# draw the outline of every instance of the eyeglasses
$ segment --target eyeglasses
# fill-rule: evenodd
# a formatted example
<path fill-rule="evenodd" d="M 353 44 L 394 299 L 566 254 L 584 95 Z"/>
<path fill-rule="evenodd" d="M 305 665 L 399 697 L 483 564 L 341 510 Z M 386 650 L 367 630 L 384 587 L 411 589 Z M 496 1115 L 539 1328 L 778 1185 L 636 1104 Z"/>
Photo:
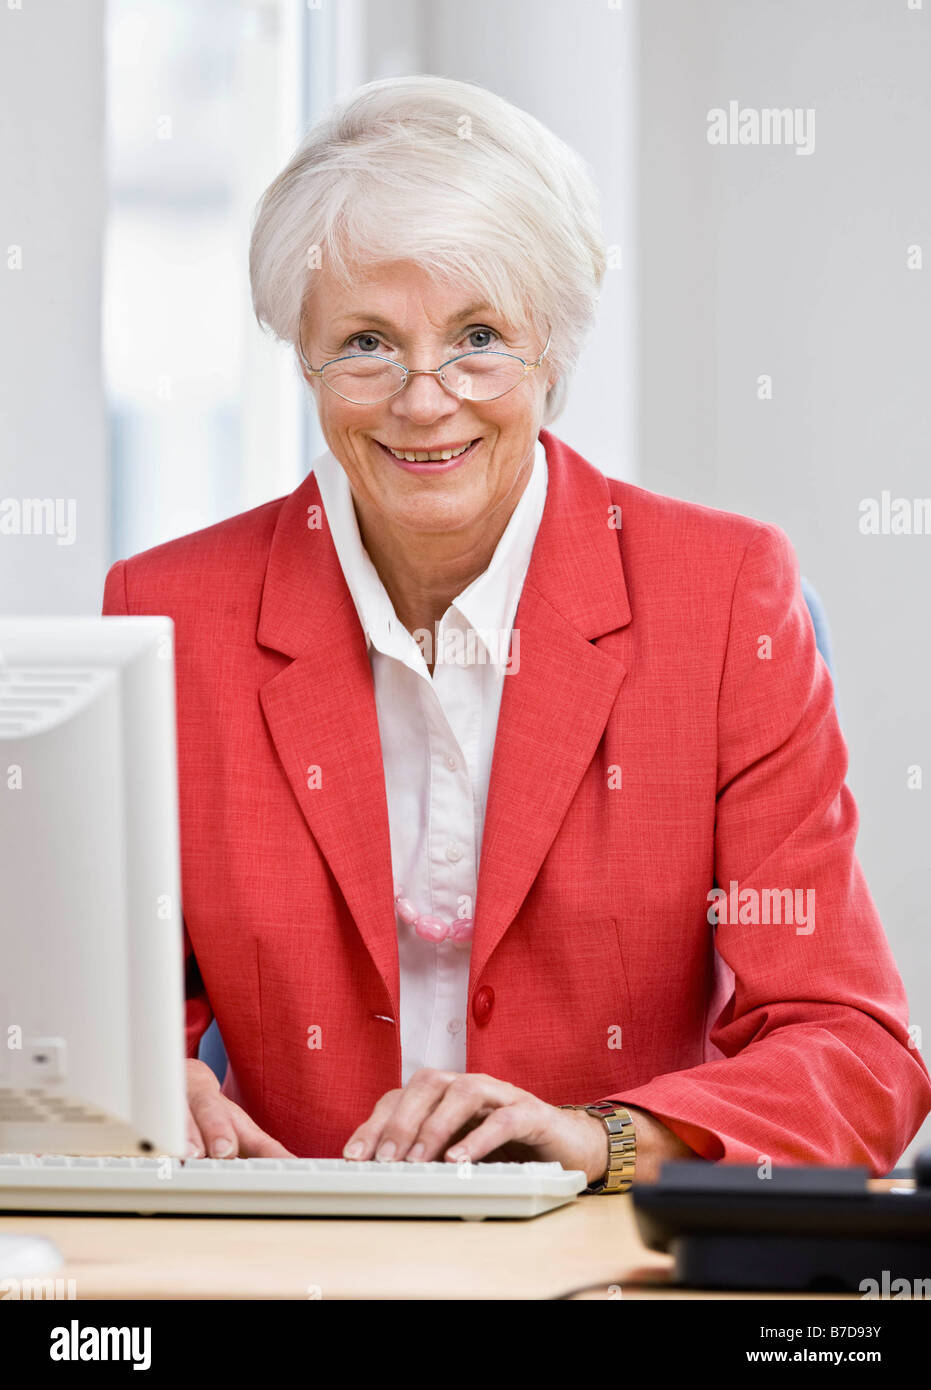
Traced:
<path fill-rule="evenodd" d="M 481 402 L 497 399 L 515 387 L 543 361 L 550 343 L 550 334 L 537 360 L 530 364 L 516 355 L 494 351 L 473 351 L 450 359 L 434 370 L 420 369 L 413 370 L 393 360 L 372 354 L 352 354 L 329 361 L 314 369 L 306 359 L 299 327 L 300 357 L 309 374 L 320 378 L 327 387 L 346 401 L 357 404 L 376 404 L 390 399 L 404 389 L 410 377 L 421 374 L 438 376 L 443 385 L 460 399 Z"/>

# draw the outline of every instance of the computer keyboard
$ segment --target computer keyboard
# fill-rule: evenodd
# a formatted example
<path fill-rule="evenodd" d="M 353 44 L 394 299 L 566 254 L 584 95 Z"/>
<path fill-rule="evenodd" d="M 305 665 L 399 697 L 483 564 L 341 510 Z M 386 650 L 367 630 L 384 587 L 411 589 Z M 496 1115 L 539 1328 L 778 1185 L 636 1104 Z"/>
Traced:
<path fill-rule="evenodd" d="M 259 1216 L 418 1217 L 478 1220 L 488 1217 L 529 1218 L 571 1202 L 587 1184 L 586 1174 L 551 1162 L 504 1163 L 386 1162 L 317 1158 L 174 1159 L 167 1157 L 84 1157 L 60 1155 L 0 1154 L 0 1211 L 127 1212 L 154 1214 Z"/>

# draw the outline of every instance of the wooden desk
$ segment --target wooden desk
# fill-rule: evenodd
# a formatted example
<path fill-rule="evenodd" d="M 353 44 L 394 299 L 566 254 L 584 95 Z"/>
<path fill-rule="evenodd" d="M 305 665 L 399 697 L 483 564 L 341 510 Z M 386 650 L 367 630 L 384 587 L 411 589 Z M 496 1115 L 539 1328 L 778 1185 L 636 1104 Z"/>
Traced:
<path fill-rule="evenodd" d="M 772 1298 L 773 1293 L 708 1294 L 669 1289 L 670 1257 L 647 1250 L 638 1237 L 630 1196 L 583 1197 L 570 1205 L 528 1221 L 384 1220 L 53 1216 L 39 1213 L 0 1217 L 0 1233 L 19 1231 L 47 1236 L 59 1246 L 67 1263 L 53 1278 L 74 1279 L 77 1299 L 410 1299 L 551 1299 L 575 1290 L 597 1286 L 587 1298 Z M 798 1299 L 860 1297 L 851 1295 L 786 1295 Z M 894 1184 L 889 1179 L 870 1183 L 877 1191 Z"/>

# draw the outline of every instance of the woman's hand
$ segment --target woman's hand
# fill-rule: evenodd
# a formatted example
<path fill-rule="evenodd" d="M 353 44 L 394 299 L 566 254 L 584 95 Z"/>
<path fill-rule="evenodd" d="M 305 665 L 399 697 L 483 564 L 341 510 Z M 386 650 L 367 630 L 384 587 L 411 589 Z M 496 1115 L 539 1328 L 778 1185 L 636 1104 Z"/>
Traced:
<path fill-rule="evenodd" d="M 608 1165 L 608 1138 L 604 1122 L 582 1110 L 562 1110 L 510 1084 L 484 1074 L 465 1074 L 425 1068 L 418 1070 L 403 1089 L 387 1092 L 379 1099 L 370 1117 L 350 1136 L 342 1155 L 353 1160 L 379 1159 L 429 1162 L 442 1157 L 447 1161 L 557 1161 L 565 1168 L 584 1171 L 589 1182 L 601 1181 Z M 637 1143 L 636 1181 L 654 1181 L 664 1160 L 696 1159 L 698 1155 L 652 1114 L 629 1106 Z"/>
<path fill-rule="evenodd" d="M 243 1109 L 221 1093 L 219 1081 L 210 1067 L 200 1060 L 186 1059 L 186 1080 L 188 1103 L 188 1157 L 234 1158 L 238 1157 L 294 1157 L 281 1144 L 259 1128 Z"/>
<path fill-rule="evenodd" d="M 370 1117 L 352 1134 L 343 1151 L 344 1158 L 428 1162 L 442 1157 L 449 1161 L 557 1161 L 566 1168 L 584 1170 L 590 1183 L 601 1178 L 607 1166 L 607 1134 L 603 1122 L 583 1111 L 562 1110 L 513 1085 L 484 1074 L 468 1074 L 425 1068 L 418 1070 L 403 1089 L 387 1092 L 379 1099 Z M 349 1152 L 358 1143 L 358 1151 Z"/>

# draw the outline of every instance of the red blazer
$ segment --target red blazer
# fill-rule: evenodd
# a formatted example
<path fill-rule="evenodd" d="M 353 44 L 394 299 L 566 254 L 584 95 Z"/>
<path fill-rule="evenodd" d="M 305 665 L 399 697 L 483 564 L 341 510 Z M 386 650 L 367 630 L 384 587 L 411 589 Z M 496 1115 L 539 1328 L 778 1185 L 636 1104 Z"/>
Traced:
<path fill-rule="evenodd" d="M 703 1157 L 745 1162 L 864 1164 L 879 1174 L 895 1165 L 931 1107 L 929 1073 L 909 1039 L 904 989 L 854 850 L 858 820 L 831 685 L 800 590 L 796 555 L 780 528 L 610 480 L 544 429 L 549 481 L 546 504 L 517 613 L 519 667 L 504 683 L 479 869 L 467 1019 L 467 1070 L 500 1077 L 554 1104 L 614 1097 L 655 1113 Z M 216 1014 L 232 1067 L 225 1087 L 264 1128 L 298 1155 L 335 1156 L 384 1091 L 401 1086 L 398 964 L 386 798 L 370 665 L 360 625 L 310 475 L 290 495 L 115 564 L 106 578 L 105 614 L 168 614 L 175 622 L 188 1055 Z M 767 889 L 815 890 L 815 926 L 760 921 Z M 733 883 L 757 921 L 709 921 L 709 891 Z"/>

